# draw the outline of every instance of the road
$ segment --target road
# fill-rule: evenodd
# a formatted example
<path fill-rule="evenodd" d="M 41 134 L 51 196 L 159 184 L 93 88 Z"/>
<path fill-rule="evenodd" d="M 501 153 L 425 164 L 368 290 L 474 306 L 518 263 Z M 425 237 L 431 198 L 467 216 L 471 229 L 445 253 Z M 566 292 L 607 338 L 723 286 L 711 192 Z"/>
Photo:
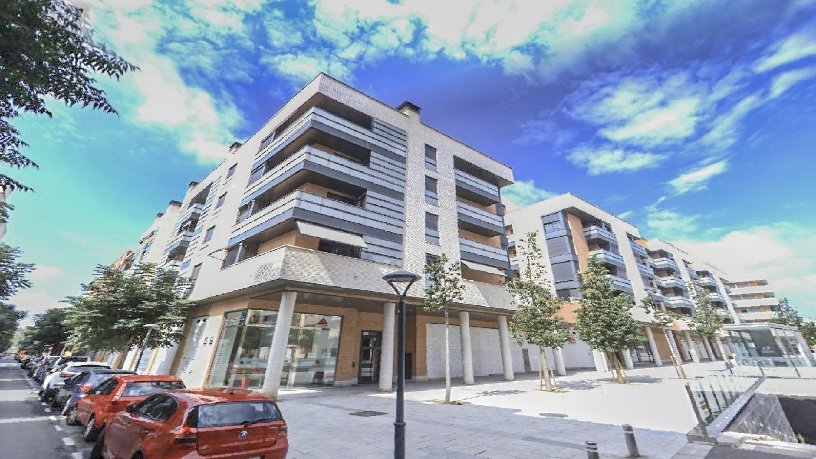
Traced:
<path fill-rule="evenodd" d="M 81 440 L 81 428 L 66 426 L 62 418 L 41 403 L 37 396 L 35 383 L 27 379 L 16 361 L 8 357 L 1 357 L 0 362 L 0 456 L 4 459 L 30 459 L 34 458 L 65 459 L 79 459 L 87 456 L 91 446 Z"/>

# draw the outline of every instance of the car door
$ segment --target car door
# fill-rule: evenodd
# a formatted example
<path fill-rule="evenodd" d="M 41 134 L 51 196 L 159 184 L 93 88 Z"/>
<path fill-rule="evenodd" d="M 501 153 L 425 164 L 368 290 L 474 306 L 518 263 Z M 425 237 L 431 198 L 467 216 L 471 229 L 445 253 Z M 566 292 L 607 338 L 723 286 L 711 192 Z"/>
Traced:
<path fill-rule="evenodd" d="M 118 383 L 118 378 L 111 378 L 100 385 L 85 397 L 81 398 L 77 403 L 77 418 L 82 424 L 86 424 L 88 420 L 98 405 L 104 403 L 111 395 Z"/>
<path fill-rule="evenodd" d="M 169 441 L 170 434 L 162 423 L 175 413 L 178 408 L 178 402 L 172 397 L 165 394 L 157 394 L 150 397 L 130 411 L 117 417 L 117 423 L 121 423 L 121 437 L 117 440 L 121 447 L 121 457 L 132 457 L 138 452 L 145 454 L 146 451 L 161 445 L 166 445 Z"/>
<path fill-rule="evenodd" d="M 105 448 L 115 457 L 132 457 L 137 450 L 141 435 L 141 429 L 134 421 L 134 416 L 140 416 L 149 411 L 150 407 L 156 403 L 157 396 L 152 396 L 135 405 L 130 411 L 126 411 L 113 417 L 108 427 L 108 431 L 105 437 Z"/>

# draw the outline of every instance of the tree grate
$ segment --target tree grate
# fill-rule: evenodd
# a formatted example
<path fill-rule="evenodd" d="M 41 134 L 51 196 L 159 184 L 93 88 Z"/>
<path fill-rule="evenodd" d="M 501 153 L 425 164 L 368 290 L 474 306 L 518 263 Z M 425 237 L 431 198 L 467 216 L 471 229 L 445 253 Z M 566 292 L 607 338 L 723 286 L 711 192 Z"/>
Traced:
<path fill-rule="evenodd" d="M 350 413 L 351 415 L 363 417 L 369 417 L 382 415 L 387 413 L 376 411 L 364 410 L 366 411 L 361 411 Z"/>

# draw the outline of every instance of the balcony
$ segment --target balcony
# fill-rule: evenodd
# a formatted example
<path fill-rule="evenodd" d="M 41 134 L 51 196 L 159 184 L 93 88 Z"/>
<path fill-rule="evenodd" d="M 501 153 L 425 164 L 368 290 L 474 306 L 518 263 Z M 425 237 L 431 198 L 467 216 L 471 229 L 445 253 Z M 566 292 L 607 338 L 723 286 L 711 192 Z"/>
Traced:
<path fill-rule="evenodd" d="M 666 257 L 659 257 L 661 258 L 656 258 L 652 260 L 652 264 L 654 268 L 661 269 L 667 269 L 672 270 L 679 273 L 679 267 L 677 263 L 673 259 Z"/>
<path fill-rule="evenodd" d="M 585 227 L 583 232 L 585 237 L 588 242 L 598 240 L 607 242 L 617 244 L 617 240 L 614 234 L 610 231 L 600 226 L 594 225 L 590 225 L 592 226 Z"/>
<path fill-rule="evenodd" d="M 490 200 L 494 202 L 499 202 L 499 187 L 496 185 L 467 173 L 458 169 L 454 169 L 455 181 L 457 188 L 463 188 L 469 191 L 471 195 L 475 194 L 484 199 Z"/>
<path fill-rule="evenodd" d="M 612 265 L 620 267 L 625 269 L 625 263 L 623 257 L 608 250 L 604 249 L 600 249 L 589 252 L 589 257 L 596 257 L 597 260 L 603 263 Z"/>
<path fill-rule="evenodd" d="M 506 249 L 499 248 L 469 239 L 459 237 L 459 243 L 462 260 L 471 261 L 502 269 L 509 267 L 509 261 Z"/>
<path fill-rule="evenodd" d="M 404 139 L 397 139 L 390 137 L 375 119 L 372 123 L 372 130 L 340 117 L 320 108 L 312 107 L 283 131 L 277 135 L 275 139 L 257 153 L 254 168 L 259 164 L 269 159 L 291 140 L 297 137 L 296 133 L 317 125 L 331 131 L 357 139 L 376 147 L 389 151 L 403 157 L 406 155 L 406 148 Z"/>
<path fill-rule="evenodd" d="M 721 303 L 725 301 L 723 296 L 720 293 L 716 292 L 710 292 L 708 295 L 710 301 L 713 302 L 721 302 Z"/>
<path fill-rule="evenodd" d="M 779 299 L 774 297 L 768 298 L 751 299 L 743 300 L 737 300 L 733 303 L 735 307 L 759 307 L 763 306 L 772 307 L 777 307 L 779 304 Z"/>
<path fill-rule="evenodd" d="M 647 287 L 646 289 L 645 289 L 647 293 L 649 293 L 654 297 L 656 301 L 665 302 L 667 297 L 659 290 L 657 289 Z"/>
<path fill-rule="evenodd" d="M 361 181 L 400 193 L 404 193 L 404 174 L 396 172 L 385 173 L 343 157 L 327 152 L 311 146 L 305 146 L 276 166 L 253 183 L 247 187 L 241 206 L 245 204 L 264 193 L 295 173 L 304 169 L 336 178 L 349 183 L 356 184 Z M 341 173 L 341 177 L 336 176 Z"/>
<path fill-rule="evenodd" d="M 609 274 L 605 275 L 612 281 L 612 287 L 617 290 L 627 293 L 633 293 L 633 289 L 631 283 L 628 279 L 623 278 Z"/>
<path fill-rule="evenodd" d="M 697 271 L 689 267 L 687 267 L 687 271 L 689 275 L 690 278 L 694 280 L 698 279 Z"/>
<path fill-rule="evenodd" d="M 630 245 L 632 249 L 633 252 L 637 255 L 644 257 L 648 257 L 648 252 L 645 248 L 633 241 L 630 241 Z"/>
<path fill-rule="evenodd" d="M 456 205 L 459 220 L 478 227 L 488 230 L 496 235 L 504 233 L 503 217 L 466 204 L 458 201 Z"/>
<path fill-rule="evenodd" d="M 655 279 L 656 277 L 655 273 L 651 267 L 640 263 L 636 263 L 637 266 L 642 276 L 648 279 Z"/>
<path fill-rule="evenodd" d="M 695 305 L 693 301 L 688 298 L 680 296 L 667 296 L 664 303 L 668 306 L 674 308 L 683 308 L 694 309 Z"/>
<path fill-rule="evenodd" d="M 684 284 L 683 280 L 677 276 L 668 276 L 664 277 L 656 277 L 656 283 L 659 287 L 664 288 L 683 288 Z"/>
<path fill-rule="evenodd" d="M 234 225 L 230 240 L 228 245 L 233 245 L 270 228 L 286 220 L 293 218 L 296 210 L 306 214 L 310 213 L 354 223 L 399 235 L 403 234 L 404 222 L 397 211 L 389 212 L 380 208 L 375 211 L 326 198 L 302 191 L 295 191 L 277 200 L 248 218 Z M 309 219 L 302 216 L 298 218 Z"/>
<path fill-rule="evenodd" d="M 700 276 L 702 277 L 698 277 L 697 281 L 699 285 L 703 286 L 707 286 L 716 287 L 717 285 L 716 281 L 711 277 L 709 276 Z"/>
<path fill-rule="evenodd" d="M 179 227 L 186 222 L 193 219 L 198 220 L 204 212 L 205 204 L 201 203 L 196 203 L 190 205 L 183 211 L 178 219 Z"/>
<path fill-rule="evenodd" d="M 740 320 L 748 322 L 753 322 L 770 321 L 775 316 L 775 312 L 771 311 L 757 311 L 755 312 L 739 313 L 738 316 Z"/>
<path fill-rule="evenodd" d="M 169 242 L 165 251 L 165 255 L 172 258 L 176 254 L 180 252 L 185 250 L 192 240 L 195 234 L 193 230 L 185 230 L 173 237 Z"/>

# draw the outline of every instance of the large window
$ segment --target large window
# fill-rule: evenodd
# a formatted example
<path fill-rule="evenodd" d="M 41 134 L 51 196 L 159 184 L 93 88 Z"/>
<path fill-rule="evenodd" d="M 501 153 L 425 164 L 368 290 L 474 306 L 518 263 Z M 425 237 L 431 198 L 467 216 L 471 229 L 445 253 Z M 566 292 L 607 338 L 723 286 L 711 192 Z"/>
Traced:
<path fill-rule="evenodd" d="M 210 373 L 209 385 L 219 387 L 239 387 L 257 389 L 262 387 L 278 311 L 256 310 L 245 310 L 227 313 L 226 318 Z M 294 313 L 292 321 L 280 384 L 288 386 L 310 384 L 333 384 L 336 364 L 342 317 L 337 316 Z"/>
<path fill-rule="evenodd" d="M 318 245 L 318 250 L 321 251 L 349 257 L 360 258 L 361 254 L 360 248 L 350 245 L 324 239 L 320 239 Z"/>

